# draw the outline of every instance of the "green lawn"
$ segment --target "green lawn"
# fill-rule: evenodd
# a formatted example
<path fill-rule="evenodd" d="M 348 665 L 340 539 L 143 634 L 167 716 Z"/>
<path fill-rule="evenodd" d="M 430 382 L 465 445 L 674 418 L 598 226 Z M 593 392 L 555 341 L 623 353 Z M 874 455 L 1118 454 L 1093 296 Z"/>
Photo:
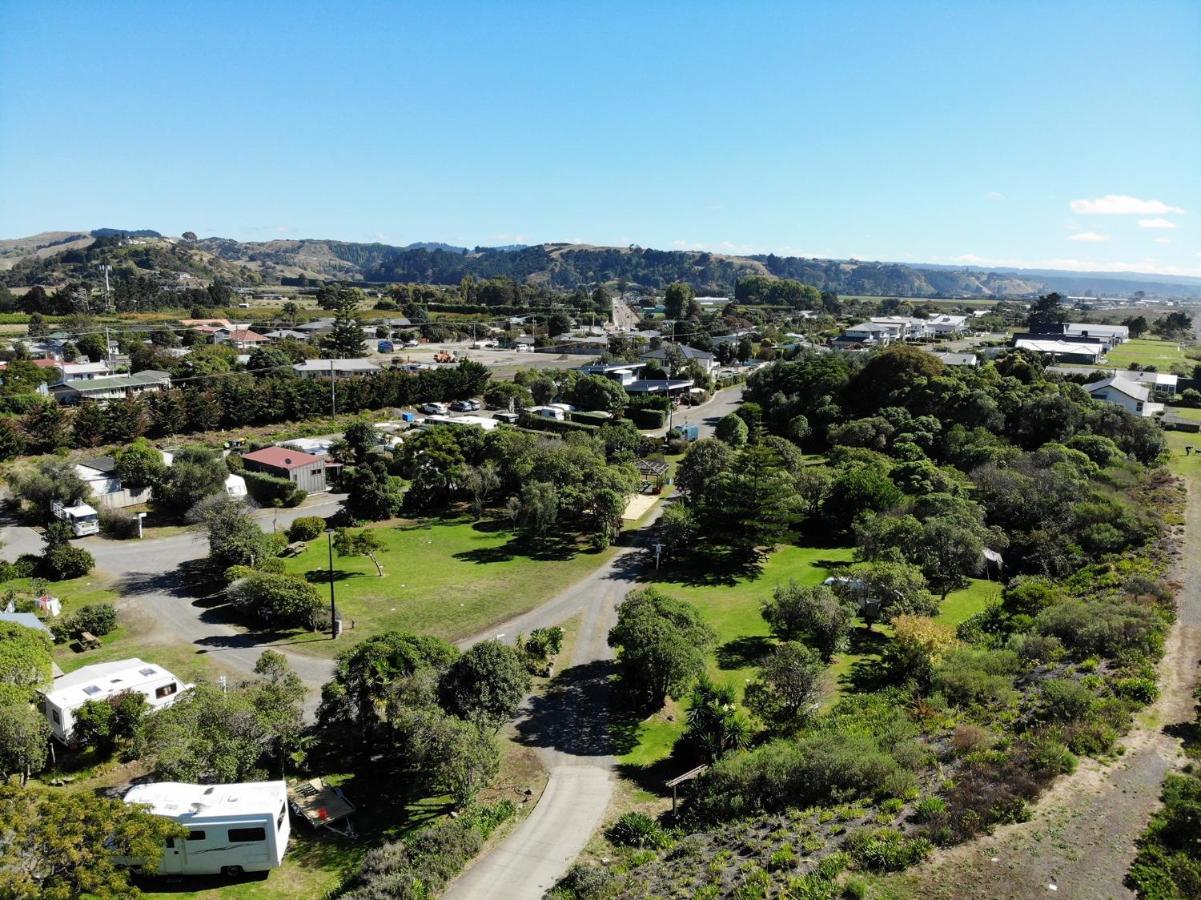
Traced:
<path fill-rule="evenodd" d="M 1106 354 L 1106 361 L 1102 367 L 1122 369 L 1134 362 L 1144 365 L 1154 365 L 1161 371 L 1168 371 L 1174 363 L 1183 363 L 1191 365 L 1191 361 L 1185 356 L 1177 342 L 1155 339 L 1142 338 L 1125 341 Z"/>
<path fill-rule="evenodd" d="M 493 523 L 476 523 L 460 520 L 382 526 L 374 529 L 386 546 L 379 558 L 386 574 L 381 579 L 368 557 L 334 557 L 336 602 L 350 641 L 394 628 L 453 640 L 469 636 L 540 605 L 611 558 L 615 551 L 594 552 L 565 543 L 548 552 L 530 555 L 510 531 Z M 325 538 L 319 538 L 297 557 L 287 560 L 287 571 L 309 578 L 326 597 L 328 590 L 328 550 Z M 298 643 L 296 650 L 326 655 L 346 647 L 347 641 Z"/>
<path fill-rule="evenodd" d="M 1196 421 L 1201 421 L 1201 409 L 1189 407 L 1177 406 L 1171 406 L 1167 411 L 1176 416 L 1185 419 Z"/>
<path fill-rule="evenodd" d="M 779 549 L 768 558 L 758 576 L 752 579 L 740 578 L 730 585 L 697 585 L 666 571 L 656 586 L 663 591 L 694 604 L 717 635 L 717 649 L 709 663 L 709 673 L 714 679 L 732 684 L 741 693 L 747 681 L 753 676 L 757 660 L 771 645 L 770 630 L 760 614 L 761 603 L 770 597 L 775 588 L 792 580 L 808 585 L 818 584 L 830 575 L 830 565 L 850 562 L 853 548 L 821 548 L 786 546 Z M 623 763 L 636 766 L 650 765 L 666 757 L 685 726 L 683 706 L 670 705 L 667 709 L 638 724 L 635 747 L 620 759 Z"/>

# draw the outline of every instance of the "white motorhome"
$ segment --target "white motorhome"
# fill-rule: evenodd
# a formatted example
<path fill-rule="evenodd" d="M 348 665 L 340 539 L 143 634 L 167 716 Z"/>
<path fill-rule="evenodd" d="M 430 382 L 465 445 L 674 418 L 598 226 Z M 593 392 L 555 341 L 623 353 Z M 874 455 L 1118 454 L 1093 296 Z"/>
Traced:
<path fill-rule="evenodd" d="M 173 674 L 159 666 L 134 658 L 83 667 L 56 679 L 43 694 L 43 711 L 51 726 L 53 736 L 64 745 L 69 745 L 74 724 L 73 712 L 90 700 L 101 701 L 130 691 L 141 693 L 152 710 L 168 706 L 193 685 L 183 683 Z"/>
<path fill-rule="evenodd" d="M 151 813 L 176 821 L 188 829 L 187 837 L 169 840 L 157 871 L 160 875 L 235 874 L 269 871 L 282 863 L 290 833 L 287 790 L 285 781 L 219 785 L 200 785 L 171 782 L 135 785 L 124 796 L 125 803 L 147 805 Z M 126 864 L 136 865 L 136 861 L 126 860 Z"/>
<path fill-rule="evenodd" d="M 97 509 L 83 502 L 68 506 L 58 501 L 54 501 L 52 505 L 52 514 L 58 519 L 67 523 L 71 528 L 76 537 L 99 533 L 99 521 Z"/>

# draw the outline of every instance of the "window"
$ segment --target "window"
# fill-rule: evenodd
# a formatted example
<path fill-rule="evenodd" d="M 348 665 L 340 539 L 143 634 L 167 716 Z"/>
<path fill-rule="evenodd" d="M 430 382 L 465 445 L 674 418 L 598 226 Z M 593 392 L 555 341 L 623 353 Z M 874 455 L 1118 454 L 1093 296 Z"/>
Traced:
<path fill-rule="evenodd" d="M 51 710 L 51 715 L 53 720 L 55 724 L 61 724 L 61 718 L 59 712 L 56 710 Z"/>
<path fill-rule="evenodd" d="M 240 843 L 241 842 L 262 842 L 266 840 L 266 833 L 264 828 L 259 827 L 257 828 L 231 828 L 228 832 L 228 838 L 230 842 Z"/>
<path fill-rule="evenodd" d="M 206 839 L 206 832 L 203 830 L 193 830 L 188 832 L 186 840 L 189 841 L 202 841 Z"/>
<path fill-rule="evenodd" d="M 156 689 L 155 694 L 156 699 L 161 699 L 176 693 L 178 687 L 175 681 Z"/>
<path fill-rule="evenodd" d="M 151 667 L 147 667 L 139 670 L 140 674 L 144 676 L 151 676 L 155 674 L 156 670 Z"/>
<path fill-rule="evenodd" d="M 286 813 L 286 804 L 282 804 L 276 821 L 277 826 L 277 830 L 281 827 L 285 819 Z"/>
<path fill-rule="evenodd" d="M 101 689 L 97 686 L 93 685 L 90 685 L 83 688 L 84 693 L 89 696 L 93 696 L 101 693 Z"/>

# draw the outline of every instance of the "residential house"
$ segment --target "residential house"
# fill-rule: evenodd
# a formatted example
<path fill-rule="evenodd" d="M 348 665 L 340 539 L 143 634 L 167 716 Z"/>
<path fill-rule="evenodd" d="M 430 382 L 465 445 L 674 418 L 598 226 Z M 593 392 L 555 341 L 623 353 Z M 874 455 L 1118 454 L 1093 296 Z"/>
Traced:
<path fill-rule="evenodd" d="M 310 378 L 359 376 L 378 373 L 381 369 L 379 364 L 368 359 L 350 358 L 348 359 L 312 359 L 296 364 L 292 367 L 301 377 Z"/>
<path fill-rule="evenodd" d="M 162 391 L 170 387 L 170 373 L 157 370 L 144 370 L 133 374 L 94 378 L 87 380 L 71 380 L 54 385 L 49 389 L 60 403 L 73 404 L 85 401 L 107 402 Z"/>
<path fill-rule="evenodd" d="M 1128 340 L 1129 336 L 1129 328 L 1124 325 L 1114 325 L 1094 323 L 1066 323 L 1063 331 L 1064 335 L 1070 338 L 1099 338 L 1111 348 Z"/>
<path fill-rule="evenodd" d="M 958 335 L 969 329 L 967 324 L 968 316 L 962 315 L 938 314 L 925 320 L 926 328 L 930 334 L 946 336 Z"/>
<path fill-rule="evenodd" d="M 582 366 L 578 370 L 584 375 L 599 375 L 615 381 L 625 386 L 637 380 L 639 374 L 646 365 L 642 363 L 595 363 Z"/>
<path fill-rule="evenodd" d="M 874 324 L 886 326 L 893 330 L 890 334 L 893 340 L 920 340 L 928 337 L 931 333 L 928 326 L 928 320 L 914 317 L 900 316 L 876 316 L 869 321 Z"/>
<path fill-rule="evenodd" d="M 899 326 L 893 324 L 870 322 L 857 323 L 845 329 L 842 334 L 833 340 L 832 344 L 835 348 L 869 346 L 885 346 L 895 340 L 900 339 L 901 331 Z"/>
<path fill-rule="evenodd" d="M 323 492 L 327 490 L 325 469 L 328 461 L 323 457 L 284 447 L 272 446 L 241 455 L 247 470 L 261 472 L 291 481 L 309 493 Z"/>
<path fill-rule="evenodd" d="M 151 493 L 149 487 L 139 491 L 131 491 L 125 488 L 115 471 L 116 463 L 112 456 L 100 456 L 87 459 L 76 465 L 76 470 L 100 506 L 110 509 L 117 509 L 148 502 Z"/>
<path fill-rule="evenodd" d="M 1179 376 L 1171 373 L 1128 370 L 1122 370 L 1113 374 L 1120 374 L 1123 378 L 1143 385 L 1154 391 L 1159 391 L 1171 395 L 1175 395 L 1178 389 Z M 1062 375 L 1082 375 L 1091 377 L 1099 374 L 1099 369 L 1081 366 L 1053 366 L 1048 368 L 1049 372 Z"/>
<path fill-rule="evenodd" d="M 1026 350 L 1050 357 L 1053 361 L 1087 363 L 1098 363 L 1104 357 L 1105 347 L 1099 343 L 1079 343 L 1062 340 L 1027 337 L 1015 337 L 1013 345 L 1016 349 Z"/>
<path fill-rule="evenodd" d="M 217 330 L 213 335 L 214 343 L 227 343 L 236 349 L 246 351 L 253 350 L 260 346 L 270 343 L 270 339 L 266 336 L 253 331 L 247 328 L 235 328 L 227 329 L 223 328 Z"/>
<path fill-rule="evenodd" d="M 325 317 L 304 323 L 295 327 L 295 330 L 302 332 L 311 337 L 327 333 L 333 330 L 335 320 L 331 317 Z"/>
<path fill-rule="evenodd" d="M 649 349 L 644 351 L 639 355 L 639 359 L 647 363 L 654 363 L 665 369 L 670 355 L 677 355 L 685 361 L 697 363 L 706 375 L 710 375 L 719 367 L 713 353 L 682 344 L 665 342 L 657 349 Z"/>
<path fill-rule="evenodd" d="M 300 341 L 308 340 L 310 334 L 293 329 L 278 329 L 267 332 L 264 336 L 273 342 L 277 342 L 287 339 L 292 339 Z"/>
<path fill-rule="evenodd" d="M 1150 388 L 1126 378 L 1120 373 L 1114 376 L 1083 386 L 1093 399 L 1116 404 L 1140 416 L 1147 417 L 1163 412 L 1164 404 L 1150 402 Z"/>
<path fill-rule="evenodd" d="M 628 394 L 666 394 L 670 396 L 675 396 L 688 391 L 694 386 L 690 379 L 638 379 L 624 386 Z"/>
<path fill-rule="evenodd" d="M 60 362 L 58 367 L 62 373 L 61 381 L 90 380 L 100 377 L 105 377 L 113 374 L 107 361 L 102 360 L 97 362 Z"/>

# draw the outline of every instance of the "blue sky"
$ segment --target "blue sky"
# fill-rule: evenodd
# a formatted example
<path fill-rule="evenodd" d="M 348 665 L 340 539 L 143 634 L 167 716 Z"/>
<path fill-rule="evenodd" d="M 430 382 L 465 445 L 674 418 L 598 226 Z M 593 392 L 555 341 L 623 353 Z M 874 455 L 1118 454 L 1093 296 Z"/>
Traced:
<path fill-rule="evenodd" d="M 0 237 L 109 226 L 264 240 L 285 236 L 402 242 L 437 239 L 466 245 L 560 241 L 898 260 L 1201 274 L 1201 2 L 1016 2 L 603 3 L 329 3 L 207 2 L 37 3 L 0 0 Z"/>

